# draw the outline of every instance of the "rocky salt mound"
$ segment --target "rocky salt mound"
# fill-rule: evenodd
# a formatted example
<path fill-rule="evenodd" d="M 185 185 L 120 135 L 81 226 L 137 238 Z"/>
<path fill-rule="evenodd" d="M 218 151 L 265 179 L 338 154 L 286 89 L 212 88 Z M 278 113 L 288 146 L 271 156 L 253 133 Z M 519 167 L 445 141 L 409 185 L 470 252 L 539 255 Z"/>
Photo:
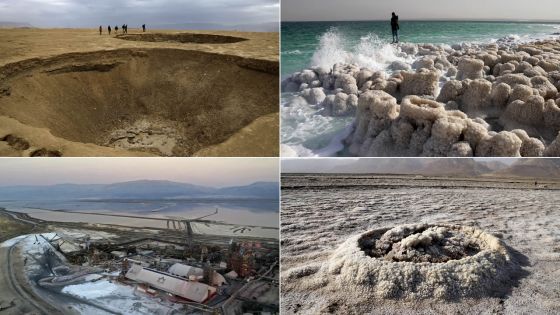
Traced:
<path fill-rule="evenodd" d="M 337 249 L 325 263 L 287 270 L 282 276 L 285 289 L 291 291 L 324 290 L 328 292 L 336 292 L 345 303 L 358 305 L 362 299 L 371 303 L 371 299 L 397 299 L 412 300 L 432 298 L 441 299 L 474 298 L 499 294 L 511 287 L 519 267 L 503 243 L 494 236 L 471 227 L 451 225 L 418 224 L 397 226 L 391 229 L 377 229 L 350 238 Z"/>
<path fill-rule="evenodd" d="M 322 109 L 321 114 L 329 116 L 355 116 L 351 134 L 343 141 L 351 155 L 364 156 L 560 156 L 560 43 L 555 41 L 543 41 L 520 45 L 511 42 L 503 41 L 495 44 L 483 45 L 455 45 L 451 47 L 428 45 L 403 44 L 398 47 L 398 56 L 404 59 L 414 58 L 412 65 L 396 60 L 384 71 L 376 71 L 351 64 L 335 64 L 332 69 L 315 67 L 295 73 L 282 82 L 282 91 L 295 93 L 295 97 L 286 105 L 305 104 Z"/>

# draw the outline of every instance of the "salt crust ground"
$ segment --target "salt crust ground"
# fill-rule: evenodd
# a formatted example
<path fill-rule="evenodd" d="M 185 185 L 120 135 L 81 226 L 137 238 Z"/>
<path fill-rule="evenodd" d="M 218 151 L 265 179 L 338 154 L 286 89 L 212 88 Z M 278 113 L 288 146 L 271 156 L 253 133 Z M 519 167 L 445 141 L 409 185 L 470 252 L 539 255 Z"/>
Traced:
<path fill-rule="evenodd" d="M 398 178 L 381 182 L 374 188 L 353 184 L 361 181 L 338 175 L 336 187 L 322 186 L 321 182 L 332 181 L 314 176 L 305 178 L 283 176 L 283 186 L 306 188 L 283 189 L 281 222 L 282 282 L 281 311 L 285 314 L 315 314 L 331 312 L 344 314 L 558 314 L 560 310 L 560 271 L 557 266 L 560 260 L 560 218 L 556 208 L 560 201 L 558 190 L 533 190 L 532 183 L 515 185 L 504 181 L 500 185 L 481 182 L 474 187 L 466 187 L 447 179 L 442 187 L 423 187 L 423 181 L 410 178 Z M 345 249 L 341 246 L 347 242 L 355 243 L 358 236 L 368 231 L 405 224 L 415 224 L 429 222 L 473 227 L 494 236 L 508 246 L 509 255 L 520 267 L 518 280 L 505 287 L 505 292 L 489 292 L 486 296 L 449 299 L 435 297 L 410 300 L 399 298 L 385 298 L 363 294 L 356 279 L 362 279 L 369 269 L 354 266 L 355 277 L 343 278 L 339 275 L 328 274 L 326 281 L 332 283 L 314 290 L 302 290 L 306 287 L 316 285 L 308 279 L 320 279 L 317 275 L 333 266 L 333 257 L 343 257 L 355 247 L 349 246 Z M 371 257 L 356 254 L 351 261 L 368 258 L 372 262 Z M 289 275 L 300 269 L 300 278 Z M 345 279 L 346 282 L 335 285 L 335 279 Z"/>

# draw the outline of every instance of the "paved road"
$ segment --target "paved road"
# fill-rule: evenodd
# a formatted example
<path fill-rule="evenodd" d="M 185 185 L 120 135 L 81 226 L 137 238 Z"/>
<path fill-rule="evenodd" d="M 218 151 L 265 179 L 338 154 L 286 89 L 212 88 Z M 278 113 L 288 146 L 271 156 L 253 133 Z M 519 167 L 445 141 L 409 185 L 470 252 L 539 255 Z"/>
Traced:
<path fill-rule="evenodd" d="M 0 314 L 5 315 L 18 314 L 43 314 L 47 315 L 54 314 L 61 314 L 58 310 L 43 301 L 34 294 L 29 286 L 22 284 L 20 277 L 23 275 L 21 257 L 15 253 L 17 243 L 7 247 L 0 247 L 0 302 L 0 309 L 7 307 L 6 309 L 0 310 Z"/>

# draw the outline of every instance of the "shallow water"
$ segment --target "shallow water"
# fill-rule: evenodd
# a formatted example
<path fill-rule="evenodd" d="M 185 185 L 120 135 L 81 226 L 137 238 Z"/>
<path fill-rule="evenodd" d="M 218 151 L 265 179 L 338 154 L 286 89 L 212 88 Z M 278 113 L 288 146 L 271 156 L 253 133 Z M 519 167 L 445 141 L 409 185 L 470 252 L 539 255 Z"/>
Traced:
<path fill-rule="evenodd" d="M 192 219 L 211 214 L 218 208 L 218 213 L 207 218 L 209 220 L 221 221 L 231 224 L 241 224 L 263 226 L 278 227 L 278 212 L 279 206 L 277 200 L 201 200 L 197 201 L 185 200 L 159 200 L 154 201 L 134 201 L 126 202 L 104 201 L 6 201 L 0 202 L 0 206 L 12 211 L 23 212 L 40 219 L 64 222 L 81 222 L 165 228 L 166 221 L 154 220 L 148 218 L 162 218 L 177 217 Z M 149 220 L 141 219 L 94 215 L 51 211 L 47 210 L 64 210 L 73 211 L 131 215 L 145 217 Z"/>
<path fill-rule="evenodd" d="M 311 66 L 320 66 L 331 67 L 336 63 L 353 63 L 376 70 L 386 70 L 391 62 L 399 60 L 409 63 L 414 62 L 398 56 L 396 46 L 389 44 L 392 40 L 388 21 L 354 21 L 350 22 L 282 22 L 281 73 L 283 79 L 296 72 Z M 527 41 L 542 38 L 555 37 L 551 35 L 560 31 L 560 24 L 548 23 L 508 22 L 429 21 L 412 21 L 400 20 L 400 42 L 441 44 L 450 45 L 460 43 L 490 43 L 500 39 L 507 38 L 517 41 Z M 343 147 L 340 141 L 344 136 L 351 121 L 352 117 L 325 117 L 321 115 L 321 109 L 307 106 L 285 106 L 293 96 L 291 93 L 282 93 L 282 107 L 281 111 L 282 123 L 281 134 L 282 142 L 288 150 L 283 150 L 283 155 L 320 156 L 345 155 L 341 151 Z"/>

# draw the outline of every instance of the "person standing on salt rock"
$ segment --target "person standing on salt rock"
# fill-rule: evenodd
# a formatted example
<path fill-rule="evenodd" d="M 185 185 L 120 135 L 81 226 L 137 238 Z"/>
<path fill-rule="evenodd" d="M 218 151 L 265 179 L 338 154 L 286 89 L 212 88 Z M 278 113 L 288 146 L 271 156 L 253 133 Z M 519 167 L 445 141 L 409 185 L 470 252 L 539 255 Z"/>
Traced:
<path fill-rule="evenodd" d="M 393 39 L 392 43 L 397 43 L 399 42 L 398 31 L 399 30 L 398 17 L 395 13 L 396 12 L 392 12 L 391 23 L 392 35 Z"/>
<path fill-rule="evenodd" d="M 111 35 L 111 26 L 108 26 L 108 34 Z"/>
<path fill-rule="evenodd" d="M 99 26 L 99 34 L 102 35 L 102 26 Z"/>

